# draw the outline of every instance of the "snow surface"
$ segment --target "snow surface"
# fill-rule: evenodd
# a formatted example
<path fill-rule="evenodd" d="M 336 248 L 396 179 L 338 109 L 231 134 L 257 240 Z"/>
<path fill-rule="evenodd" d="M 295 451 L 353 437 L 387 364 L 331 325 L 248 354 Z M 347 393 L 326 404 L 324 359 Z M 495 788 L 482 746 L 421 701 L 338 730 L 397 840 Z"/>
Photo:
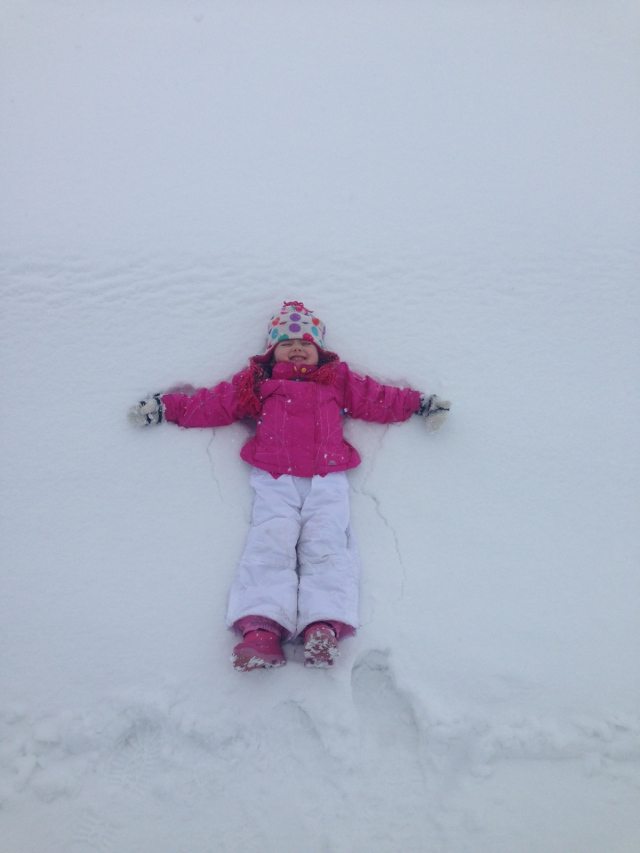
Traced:
<path fill-rule="evenodd" d="M 2 7 L 2 285 L 3 449 L 0 741 L 0 853 L 196 853 L 287 850 L 308 853 L 635 853 L 640 847 L 638 440 L 639 31 L 640 8 L 624 0 L 441 2 L 437 0 L 235 0 L 4 0 Z M 247 471 L 237 454 L 248 433 L 243 424 L 216 431 L 132 430 L 124 415 L 135 399 L 178 384 L 210 385 L 239 369 L 262 344 L 267 319 L 283 299 L 300 298 L 327 321 L 328 344 L 359 370 L 452 398 L 455 407 L 445 429 L 430 436 L 417 419 L 401 426 L 348 425 L 364 464 L 352 473 L 353 519 L 364 563 L 361 629 L 331 670 L 305 670 L 298 647 L 281 670 L 240 675 L 228 664 L 233 639 L 223 626 L 226 594 L 251 511 Z"/>

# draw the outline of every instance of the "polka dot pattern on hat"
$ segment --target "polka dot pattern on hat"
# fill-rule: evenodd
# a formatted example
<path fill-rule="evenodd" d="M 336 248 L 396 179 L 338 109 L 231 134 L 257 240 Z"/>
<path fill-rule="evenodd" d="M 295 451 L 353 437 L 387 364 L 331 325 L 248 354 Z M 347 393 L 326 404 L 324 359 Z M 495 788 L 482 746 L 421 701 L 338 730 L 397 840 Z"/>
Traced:
<path fill-rule="evenodd" d="M 306 308 L 303 303 L 296 301 L 284 302 L 281 310 L 270 319 L 266 350 L 283 340 L 300 339 L 313 341 L 319 347 L 324 348 L 325 326 L 319 318 L 315 316 L 311 310 Z"/>

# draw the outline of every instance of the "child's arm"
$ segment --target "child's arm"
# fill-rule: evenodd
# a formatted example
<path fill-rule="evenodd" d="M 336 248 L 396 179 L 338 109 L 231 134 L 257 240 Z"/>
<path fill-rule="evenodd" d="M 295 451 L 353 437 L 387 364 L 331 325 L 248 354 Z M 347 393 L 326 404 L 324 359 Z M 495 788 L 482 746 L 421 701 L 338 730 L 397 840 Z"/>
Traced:
<path fill-rule="evenodd" d="M 388 423 L 405 421 L 414 414 L 424 417 L 429 428 L 435 430 L 441 425 L 449 410 L 451 403 L 439 399 L 436 395 L 427 395 L 413 389 L 382 384 L 368 376 L 363 377 L 351 371 L 344 364 L 344 406 L 346 413 L 352 417 L 380 423 Z"/>
<path fill-rule="evenodd" d="M 362 376 L 352 371 L 343 363 L 344 399 L 344 407 L 347 414 L 352 417 L 368 421 L 383 423 L 402 422 L 420 410 L 421 398 L 421 393 L 410 388 L 402 388 L 381 383 L 369 376 Z"/>
<path fill-rule="evenodd" d="M 158 394 L 141 402 L 130 409 L 129 416 L 131 422 L 137 426 L 155 425 L 166 421 L 175 423 L 183 427 L 198 427 L 203 428 L 229 425 L 241 417 L 238 407 L 237 389 L 230 382 L 223 382 L 212 389 L 203 388 L 190 395 L 180 393 Z"/>

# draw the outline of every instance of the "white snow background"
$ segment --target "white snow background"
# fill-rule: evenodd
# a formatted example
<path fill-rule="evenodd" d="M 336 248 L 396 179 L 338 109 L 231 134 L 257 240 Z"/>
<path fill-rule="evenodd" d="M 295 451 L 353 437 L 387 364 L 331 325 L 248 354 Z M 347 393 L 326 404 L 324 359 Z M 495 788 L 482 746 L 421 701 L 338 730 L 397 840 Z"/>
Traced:
<path fill-rule="evenodd" d="M 0 853 L 277 853 L 633 853 L 640 848 L 638 465 L 640 7 L 624 0 L 393 0 L 109 0 L 4 0 L 2 7 L 2 485 Z M 351 475 L 354 525 L 363 555 L 362 626 L 332 671 L 305 671 L 296 647 L 283 670 L 238 675 L 228 661 L 234 638 L 223 626 L 226 594 L 244 539 L 252 499 L 239 450 L 248 433 L 244 425 L 215 430 L 131 429 L 125 411 L 141 396 L 185 382 L 210 386 L 236 372 L 263 344 L 268 318 L 284 299 L 301 299 L 327 322 L 327 344 L 357 369 L 453 399 L 450 423 L 431 436 L 418 419 L 389 427 L 351 422 L 347 433 L 365 460 Z"/>

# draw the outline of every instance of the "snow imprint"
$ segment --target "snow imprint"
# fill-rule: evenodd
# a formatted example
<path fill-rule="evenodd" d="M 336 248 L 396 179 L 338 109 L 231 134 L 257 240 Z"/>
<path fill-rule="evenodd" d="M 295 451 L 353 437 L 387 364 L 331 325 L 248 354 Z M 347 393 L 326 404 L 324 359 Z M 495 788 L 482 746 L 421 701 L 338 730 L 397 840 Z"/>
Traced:
<path fill-rule="evenodd" d="M 583 3 L 482 2 L 261 2 L 177 2 L 17 1 L 1 4 L 4 112 L 0 149 L 3 193 L 1 353 L 3 389 L 0 617 L 0 853 L 631 853 L 640 850 L 640 737 L 638 659 L 638 327 L 638 7 L 624 0 Z M 288 299 L 301 299 L 327 322 L 327 342 L 355 371 L 453 400 L 452 414 L 440 434 L 430 437 L 417 417 L 390 428 L 344 420 L 364 465 L 351 473 L 353 522 L 363 554 L 361 628 L 329 669 L 305 668 L 302 644 L 288 648 L 286 668 L 239 674 L 228 661 L 235 639 L 223 624 L 227 592 L 246 532 L 250 503 L 246 467 L 237 456 L 248 429 L 241 423 L 212 434 L 163 426 L 135 432 L 125 420 L 129 405 L 185 382 L 197 389 L 230 377 L 263 347 L 268 317 Z"/>

